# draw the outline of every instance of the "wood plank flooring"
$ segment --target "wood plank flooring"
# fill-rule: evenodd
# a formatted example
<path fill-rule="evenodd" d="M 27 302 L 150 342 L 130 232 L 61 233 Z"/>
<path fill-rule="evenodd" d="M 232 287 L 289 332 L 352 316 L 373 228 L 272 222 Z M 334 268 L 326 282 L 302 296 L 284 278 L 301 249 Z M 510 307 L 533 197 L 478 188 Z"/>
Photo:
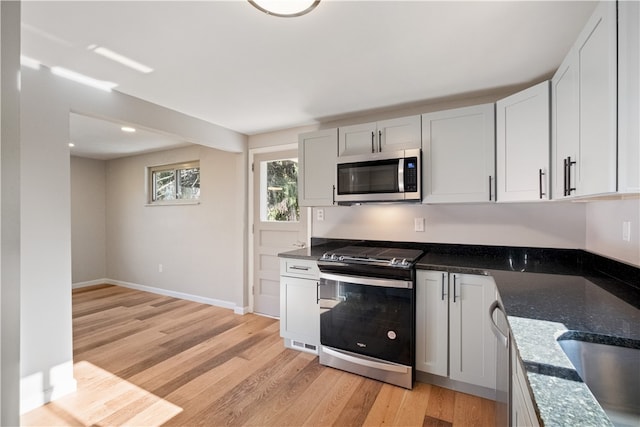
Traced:
<path fill-rule="evenodd" d="M 495 426 L 493 402 L 419 382 L 411 391 L 319 365 L 316 356 L 284 348 L 277 320 L 251 314 L 243 316 L 236 315 L 230 310 L 110 285 L 100 285 L 73 290 L 74 366 L 78 387 L 76 392 L 23 415 L 20 422 L 25 426 L 108 426 L 112 425 L 151 426 L 330 426 Z"/>

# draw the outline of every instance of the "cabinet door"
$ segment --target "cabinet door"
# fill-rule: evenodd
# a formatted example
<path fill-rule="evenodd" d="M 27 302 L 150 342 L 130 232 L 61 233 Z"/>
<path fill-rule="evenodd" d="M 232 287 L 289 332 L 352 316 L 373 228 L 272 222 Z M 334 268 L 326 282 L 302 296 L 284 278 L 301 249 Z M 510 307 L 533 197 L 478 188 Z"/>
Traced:
<path fill-rule="evenodd" d="M 496 387 L 496 352 L 497 340 L 490 327 L 489 309 L 492 303 L 496 298 L 496 288 L 492 278 L 487 276 L 456 274 L 450 274 L 450 281 L 451 292 L 450 299 L 450 375 L 452 379 L 493 389 Z"/>
<path fill-rule="evenodd" d="M 299 157 L 299 170 L 298 181 L 300 206 L 329 206 L 333 204 L 337 142 L 337 129 L 331 129 L 299 135 L 299 143 L 298 147 Z"/>
<path fill-rule="evenodd" d="M 422 123 L 423 176 L 425 191 L 424 203 L 457 202 L 483 202 L 495 200 L 494 180 L 495 176 L 495 126 L 494 122 L 495 112 L 494 103 L 426 114 L 422 115 Z"/>
<path fill-rule="evenodd" d="M 617 173 L 617 50 L 616 2 L 600 2 L 578 40 L 577 47 L 579 66 L 579 112 L 580 158 L 577 170 L 578 175 L 576 185 L 578 195 L 589 195 L 607 193 L 618 191 L 616 181 Z"/>
<path fill-rule="evenodd" d="M 419 148 L 421 147 L 421 117 L 418 115 L 381 121 L 377 123 L 378 151 L 392 151 Z"/>
<path fill-rule="evenodd" d="M 550 132 L 550 97 L 549 82 L 545 81 L 535 86 L 496 102 L 496 144 L 497 170 L 496 174 L 497 194 L 497 201 L 531 201 L 548 199 Z"/>
<path fill-rule="evenodd" d="M 303 341 L 304 343 L 318 346 L 320 341 L 319 320 L 319 310 L 317 302 L 317 281 L 313 280 L 297 278 L 285 276 L 281 276 L 280 281 L 280 305 L 281 309 L 280 318 L 280 335 L 285 338 Z"/>
<path fill-rule="evenodd" d="M 572 182 L 575 183 L 576 169 L 575 165 L 570 166 L 568 171 L 565 163 L 570 157 L 572 162 L 578 162 L 579 136 L 578 92 L 577 88 L 578 70 L 577 55 L 572 52 L 564 61 L 552 79 L 552 184 L 551 195 L 553 199 L 561 199 L 567 197 L 568 173 L 573 177 Z"/>
<path fill-rule="evenodd" d="M 416 284 L 416 370 L 446 377 L 448 373 L 448 335 L 449 331 L 448 320 L 449 295 L 448 273 L 435 271 L 418 270 Z"/>
<path fill-rule="evenodd" d="M 619 54 L 618 61 L 618 127 L 618 192 L 623 193 L 640 193 L 640 131 L 640 69 L 640 2 L 634 1 L 624 1 L 618 3 L 618 50 Z"/>
<path fill-rule="evenodd" d="M 376 152 L 378 151 L 377 142 L 377 127 L 375 122 L 369 123 L 348 126 L 339 128 L 338 155 L 339 157 L 344 156 L 364 154 Z"/>
<path fill-rule="evenodd" d="M 512 381 L 511 385 L 512 395 L 511 418 L 511 425 L 515 427 L 536 427 L 540 425 L 535 411 L 533 403 L 525 377 L 526 375 L 521 363 L 520 358 L 517 353 L 517 349 L 513 348 L 511 357 L 512 375 Z"/>

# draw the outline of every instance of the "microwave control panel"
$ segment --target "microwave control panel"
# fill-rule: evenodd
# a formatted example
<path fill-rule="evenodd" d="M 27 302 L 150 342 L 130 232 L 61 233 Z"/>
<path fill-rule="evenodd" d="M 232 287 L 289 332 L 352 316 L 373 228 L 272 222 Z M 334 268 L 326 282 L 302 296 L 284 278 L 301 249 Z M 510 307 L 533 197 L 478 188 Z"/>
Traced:
<path fill-rule="evenodd" d="M 410 157 L 404 159 L 404 188 L 405 192 L 414 192 L 418 191 L 418 175 L 417 166 L 418 162 L 416 157 Z"/>

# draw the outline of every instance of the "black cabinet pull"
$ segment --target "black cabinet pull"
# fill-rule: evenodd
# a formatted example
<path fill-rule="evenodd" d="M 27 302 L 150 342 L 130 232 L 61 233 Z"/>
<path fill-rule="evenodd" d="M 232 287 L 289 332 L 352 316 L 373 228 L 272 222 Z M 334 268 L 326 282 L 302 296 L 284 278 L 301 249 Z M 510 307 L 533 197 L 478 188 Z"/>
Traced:
<path fill-rule="evenodd" d="M 375 141 L 374 143 L 375 138 L 375 134 L 372 130 L 371 135 L 371 152 L 374 153 L 375 151 Z"/>
<path fill-rule="evenodd" d="M 539 169 L 539 198 L 542 199 L 546 194 L 547 193 L 543 192 L 543 177 L 545 174 L 545 172 L 543 172 L 543 169 Z"/>
<path fill-rule="evenodd" d="M 381 142 L 382 134 L 381 130 L 379 130 L 378 133 L 378 142 L 379 150 L 377 151 L 381 152 L 382 150 Z"/>
<path fill-rule="evenodd" d="M 571 166 L 575 165 L 577 161 L 572 161 L 570 156 L 568 157 L 567 158 L 567 195 L 571 195 L 571 191 L 576 191 L 576 188 L 571 186 Z"/>
<path fill-rule="evenodd" d="M 317 300 L 317 304 L 319 304 L 319 286 L 320 286 L 319 282 L 316 282 L 316 286 Z"/>
<path fill-rule="evenodd" d="M 564 174 L 563 178 L 564 196 L 567 196 L 568 194 L 567 187 L 567 172 L 568 168 L 567 167 L 568 163 L 567 162 L 567 158 L 564 158 L 563 161 Z"/>
<path fill-rule="evenodd" d="M 453 278 L 453 302 L 456 303 L 456 281 L 457 277 L 454 273 Z"/>
<path fill-rule="evenodd" d="M 335 205 L 336 203 L 335 199 L 336 187 L 334 184 L 332 187 L 332 204 Z"/>

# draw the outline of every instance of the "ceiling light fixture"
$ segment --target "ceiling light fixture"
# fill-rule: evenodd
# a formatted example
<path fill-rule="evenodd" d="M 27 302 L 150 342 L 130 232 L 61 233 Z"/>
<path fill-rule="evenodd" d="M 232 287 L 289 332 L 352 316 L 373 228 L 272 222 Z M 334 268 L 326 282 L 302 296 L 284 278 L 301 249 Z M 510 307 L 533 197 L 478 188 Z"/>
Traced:
<path fill-rule="evenodd" d="M 112 60 L 137 71 L 147 74 L 153 72 L 154 69 L 129 58 L 125 56 L 103 47 L 94 45 L 91 45 L 87 48 L 95 53 Z"/>
<path fill-rule="evenodd" d="M 118 85 L 115 83 L 95 79 L 87 76 L 65 68 L 59 67 L 52 67 L 50 71 L 54 74 L 85 85 L 109 92 Z"/>
<path fill-rule="evenodd" d="M 68 144 L 69 147 L 73 147 L 76 145 L 74 143 L 70 142 Z"/>
<path fill-rule="evenodd" d="M 136 132 L 136 129 L 132 127 L 128 126 L 124 126 L 120 129 L 124 132 L 132 133 Z"/>
<path fill-rule="evenodd" d="M 316 8 L 320 1 L 321 0 L 248 0 L 248 2 L 261 11 L 269 15 L 280 17 L 296 17 L 304 15 Z"/>

